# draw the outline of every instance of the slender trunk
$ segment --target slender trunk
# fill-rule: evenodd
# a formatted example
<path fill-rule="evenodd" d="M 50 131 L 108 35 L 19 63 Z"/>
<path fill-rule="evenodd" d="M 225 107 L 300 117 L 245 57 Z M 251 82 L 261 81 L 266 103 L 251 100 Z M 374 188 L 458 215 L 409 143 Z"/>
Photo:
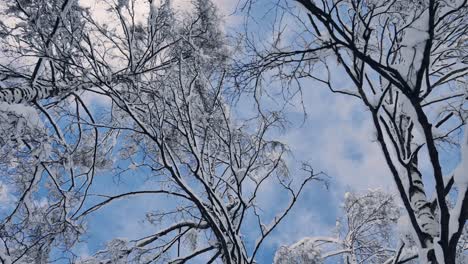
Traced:
<path fill-rule="evenodd" d="M 416 154 L 412 159 L 408 169 L 409 181 L 409 195 L 412 207 L 415 212 L 417 219 L 417 221 L 422 231 L 428 234 L 432 237 L 438 236 L 439 232 L 437 222 L 431 210 L 430 204 L 427 199 L 421 174 L 417 168 L 418 164 Z"/>

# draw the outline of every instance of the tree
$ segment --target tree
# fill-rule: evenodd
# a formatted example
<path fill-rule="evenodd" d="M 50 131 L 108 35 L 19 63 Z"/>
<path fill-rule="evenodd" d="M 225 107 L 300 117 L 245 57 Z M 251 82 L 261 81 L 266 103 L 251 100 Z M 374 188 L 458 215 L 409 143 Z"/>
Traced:
<path fill-rule="evenodd" d="M 218 260 L 224 263 L 254 263 L 262 243 L 290 211 L 306 184 L 320 175 L 304 164 L 304 179 L 294 184 L 289 176 L 285 160 L 287 149 L 282 143 L 269 139 L 269 131 L 282 124 L 279 116 L 273 113 L 248 120 L 236 120 L 229 111 L 230 106 L 224 98 L 227 81 L 227 51 L 214 4 L 207 0 L 195 0 L 192 13 L 179 13 L 172 8 L 169 1 L 101 1 L 105 17 L 95 17 L 91 9 L 80 6 L 73 0 L 38 1 L 8 1 L 2 7 L 1 40 L 2 50 L 0 94 L 2 189 L 7 188 L 12 207 L 2 213 L 0 259 L 2 263 L 45 263 L 51 261 L 53 252 L 68 253 L 86 231 L 86 218 L 95 211 L 119 200 L 140 196 L 167 197 L 176 202 L 174 208 L 161 212 L 149 207 L 146 219 L 155 226 L 155 232 L 132 241 L 117 239 L 110 241 L 106 248 L 86 259 L 74 257 L 70 260 L 82 263 L 185 263 L 204 256 L 209 264 Z M 147 178 L 159 187 L 155 189 L 132 189 L 122 193 L 95 193 L 94 178 L 110 172 L 115 178 L 130 174 L 135 177 Z M 265 183 L 273 181 L 292 197 L 290 203 L 272 219 L 265 218 L 257 198 Z M 258 239 L 249 242 L 243 234 L 246 224 L 258 231 Z M 104 101 L 104 105 L 97 105 L 90 97 Z M 253 224 L 248 217 L 256 219 Z"/>
<path fill-rule="evenodd" d="M 245 48 L 256 58 L 246 63 L 239 63 L 236 75 L 240 87 L 249 87 L 252 82 L 258 90 L 265 72 L 292 90 L 291 83 L 300 83 L 300 79 L 308 78 L 336 93 L 359 99 L 369 111 L 376 131 L 375 139 L 379 144 L 397 187 L 419 247 L 419 258 L 422 263 L 455 263 L 457 247 L 468 213 L 466 161 L 467 138 L 461 139 L 460 134 L 466 133 L 467 67 L 467 1 L 390 1 L 356 0 L 330 1 L 298 0 L 300 11 L 291 6 L 292 1 L 280 1 L 278 7 L 291 15 L 289 20 L 276 14 L 274 38 L 269 48 L 258 47 L 250 38 Z M 457 146 L 461 151 L 461 159 L 458 169 L 446 175 L 441 148 Z M 342 76 L 336 72 L 344 72 L 352 85 L 351 89 L 336 86 L 336 80 Z M 286 21 L 295 20 L 293 36 L 285 36 L 287 31 Z M 421 159 L 427 160 L 430 164 L 429 173 L 423 177 Z M 447 196 L 458 196 L 452 208 L 447 201 Z M 255 2 L 247 0 L 246 10 L 253 10 Z M 434 198 L 428 198 L 435 184 Z"/>
<path fill-rule="evenodd" d="M 341 256 L 345 263 L 384 263 L 396 254 L 394 237 L 396 232 L 396 224 L 400 216 L 399 208 L 393 196 L 378 190 L 371 190 L 365 193 L 361 194 L 347 192 L 343 203 L 343 216 L 337 219 L 337 224 L 334 236 L 326 237 L 308 237 L 288 247 L 281 247 L 276 254 L 275 263 L 311 263 L 308 255 L 299 261 L 293 261 L 287 260 L 285 256 L 293 257 L 299 255 L 298 251 L 308 254 L 315 251 L 319 253 L 314 254 L 317 263 L 321 263 L 331 258 Z"/>
<path fill-rule="evenodd" d="M 364 193 L 345 193 L 342 209 L 343 215 L 337 219 L 337 224 L 333 236 L 308 237 L 304 238 L 290 246 L 282 246 L 276 253 L 274 262 L 278 264 L 289 263 L 323 263 L 329 260 L 340 258 L 346 263 L 413 263 L 418 256 L 416 242 L 412 237 L 411 230 L 407 228 L 407 217 L 401 214 L 403 207 L 396 201 L 395 196 L 379 190 L 370 190 Z M 467 232 L 466 227 L 457 250 L 457 263 L 466 263 L 465 251 L 468 242 L 466 238 Z"/>
<path fill-rule="evenodd" d="M 71 113 L 64 100 L 73 90 L 76 83 L 73 76 L 75 72 L 71 65 L 76 48 L 75 37 L 79 37 L 82 24 L 76 14 L 81 9 L 71 1 L 2 1 L 1 44 L 2 51 L 0 92 L 1 112 L 1 173 L 2 186 L 8 190 L 7 197 L 10 206 L 2 208 L 0 230 L 1 237 L 0 256 L 2 263 L 45 263 L 53 246 L 73 244 L 82 230 L 81 224 L 71 220 L 70 216 L 84 200 L 82 195 L 89 187 L 96 170 L 105 164 L 107 148 L 105 140 L 100 140 L 96 131 L 84 126 L 76 130 L 76 124 L 62 123 L 59 118 L 68 116 L 64 112 Z M 76 113 L 87 110 L 86 106 L 80 106 L 81 100 L 76 98 Z M 39 100 L 57 96 L 55 100 L 39 102 Z M 87 164 L 78 162 L 86 159 L 93 161 Z M 68 90 L 66 94 L 61 90 Z"/>

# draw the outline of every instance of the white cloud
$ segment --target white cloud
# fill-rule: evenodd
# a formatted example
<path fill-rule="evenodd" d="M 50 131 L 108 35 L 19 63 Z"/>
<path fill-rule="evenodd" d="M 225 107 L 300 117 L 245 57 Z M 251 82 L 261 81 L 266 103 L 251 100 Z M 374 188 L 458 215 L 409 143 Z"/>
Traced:
<path fill-rule="evenodd" d="M 312 87 L 304 90 L 304 101 L 308 117 L 304 125 L 293 128 L 284 135 L 283 140 L 289 145 L 296 157 L 311 161 L 316 166 L 323 170 L 335 180 L 341 186 L 359 190 L 377 187 L 392 187 L 393 182 L 379 145 L 376 141 L 376 136 L 370 118 L 370 114 L 359 101 L 348 96 L 336 95 L 330 93 L 320 87 L 315 87 L 312 83 L 303 87 Z"/>
<path fill-rule="evenodd" d="M 80 96 L 83 101 L 86 105 L 98 106 L 99 107 L 111 106 L 112 101 L 110 97 L 103 95 L 87 91 L 84 91 Z"/>
<path fill-rule="evenodd" d="M 9 198 L 8 200 L 8 187 L 1 182 L 0 183 L 0 204 L 4 204 L 4 203 L 8 202 Z"/>

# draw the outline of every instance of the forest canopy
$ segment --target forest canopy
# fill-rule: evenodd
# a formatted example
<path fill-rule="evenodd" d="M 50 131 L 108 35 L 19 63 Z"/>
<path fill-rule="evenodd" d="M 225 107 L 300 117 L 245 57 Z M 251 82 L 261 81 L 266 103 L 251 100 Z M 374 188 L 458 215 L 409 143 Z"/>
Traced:
<path fill-rule="evenodd" d="M 465 263 L 468 258 L 468 136 L 466 132 L 468 115 L 468 0 L 387 1 L 373 0 L 204 0 L 4 0 L 0 4 L 0 264 L 25 263 L 215 263 L 238 264 L 268 263 L 283 264 L 320 263 Z"/>

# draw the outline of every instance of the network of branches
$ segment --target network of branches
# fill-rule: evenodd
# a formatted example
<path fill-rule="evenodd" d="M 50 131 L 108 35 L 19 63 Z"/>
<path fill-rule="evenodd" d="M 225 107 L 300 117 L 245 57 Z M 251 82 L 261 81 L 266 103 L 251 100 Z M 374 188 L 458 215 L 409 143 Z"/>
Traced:
<path fill-rule="evenodd" d="M 324 180 L 308 163 L 290 171 L 290 149 L 273 136 L 284 123 L 282 111 L 264 111 L 261 95 L 267 94 L 272 83 L 280 83 L 286 105 L 304 89 L 318 89 L 322 86 L 337 94 L 359 100 L 368 110 L 375 132 L 372 138 L 378 144 L 395 183 L 397 196 L 376 190 L 346 195 L 340 220 L 332 237 L 307 237 L 292 245 L 280 247 L 275 256 L 274 263 L 321 263 L 338 259 L 345 263 L 464 263 L 467 238 L 465 223 L 468 216 L 468 136 L 466 132 L 468 88 L 468 5 L 466 0 L 391 1 L 373 0 L 241 0 L 237 7 L 245 22 L 234 36 L 228 37 L 214 0 L 193 0 L 183 9 L 177 9 L 170 0 L 5 0 L 0 3 L 0 200 L 6 205 L 0 205 L 0 262 L 4 264 L 61 262 L 90 264 L 101 263 L 257 263 L 263 244 L 290 212 L 309 182 Z M 143 221 L 150 223 L 152 231 L 132 240 L 114 238 L 100 250 L 87 256 L 78 256 L 73 248 L 85 238 L 89 217 L 122 201 L 143 198 L 164 203 L 162 207 L 147 208 Z M 287 199 L 281 208 L 264 207 L 259 196 L 273 184 Z M 257 113 L 247 118 L 237 114 L 235 99 L 253 94 Z M 124 192 L 115 193 L 101 183 L 129 181 Z M 260 34 L 250 34 L 263 26 L 270 27 L 272 34 L 263 40 Z M 453 171 L 442 161 L 459 156 L 459 166 Z M 348 87 L 336 86 L 345 77 Z M 269 4 L 272 8 L 261 14 Z"/>

